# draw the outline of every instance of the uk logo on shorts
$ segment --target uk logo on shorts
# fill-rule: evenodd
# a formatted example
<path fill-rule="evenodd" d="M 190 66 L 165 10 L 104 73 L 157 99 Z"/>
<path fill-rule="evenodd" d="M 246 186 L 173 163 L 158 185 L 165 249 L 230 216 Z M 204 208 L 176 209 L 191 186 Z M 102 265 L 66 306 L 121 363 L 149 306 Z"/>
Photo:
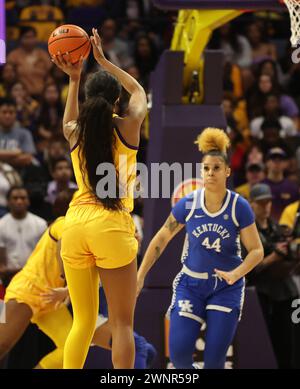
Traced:
<path fill-rule="evenodd" d="M 190 303 L 190 300 L 179 300 L 178 303 L 178 305 L 181 310 L 181 312 L 187 312 L 192 313 L 193 311 L 193 304 Z"/>
<path fill-rule="evenodd" d="M 6 309 L 5 302 L 2 300 L 0 300 L 0 324 L 5 324 L 6 322 Z"/>

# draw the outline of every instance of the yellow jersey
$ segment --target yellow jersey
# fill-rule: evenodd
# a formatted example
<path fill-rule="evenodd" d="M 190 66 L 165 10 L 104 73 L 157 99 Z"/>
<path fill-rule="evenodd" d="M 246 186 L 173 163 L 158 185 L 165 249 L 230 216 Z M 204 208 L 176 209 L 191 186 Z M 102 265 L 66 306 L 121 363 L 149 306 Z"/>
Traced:
<path fill-rule="evenodd" d="M 114 129 L 115 141 L 113 152 L 114 160 L 114 165 L 119 179 L 119 186 L 123 191 L 123 195 L 121 201 L 126 211 L 130 212 L 133 210 L 134 202 L 134 194 L 136 175 L 136 158 L 138 147 L 128 145 L 117 128 Z M 88 181 L 88 177 L 83 177 L 80 167 L 80 147 L 76 144 L 71 151 L 71 157 L 75 176 L 78 188 L 77 192 L 75 193 L 71 202 L 70 206 L 86 204 L 97 204 L 101 205 L 101 203 L 95 196 L 90 188 Z M 100 138 L 98 142 L 102 142 Z"/>
<path fill-rule="evenodd" d="M 286 207 L 284 209 L 281 215 L 279 222 L 279 224 L 283 225 L 287 225 L 290 229 L 293 229 L 295 222 L 297 211 L 299 207 L 299 201 L 295 201 L 297 202 L 292 203 Z"/>
<path fill-rule="evenodd" d="M 61 272 L 57 258 L 57 241 L 61 239 L 64 225 L 64 217 L 58 217 L 48 228 L 44 233 L 33 251 L 24 267 L 12 280 L 8 288 L 12 288 L 15 283 L 20 279 L 26 279 L 30 280 L 30 283 L 44 290 L 47 287 L 54 288 L 63 287 L 65 283 L 64 279 L 61 276 Z"/>

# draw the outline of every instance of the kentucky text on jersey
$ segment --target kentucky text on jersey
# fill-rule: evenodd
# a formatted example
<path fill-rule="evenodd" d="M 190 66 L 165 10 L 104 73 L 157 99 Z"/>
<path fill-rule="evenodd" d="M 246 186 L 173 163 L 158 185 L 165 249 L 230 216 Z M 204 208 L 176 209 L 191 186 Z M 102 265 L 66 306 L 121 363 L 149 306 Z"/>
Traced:
<path fill-rule="evenodd" d="M 221 225 L 217 224 L 207 223 L 209 224 L 204 224 L 198 227 L 192 231 L 192 234 L 198 238 L 199 237 L 205 232 L 209 232 L 212 231 L 217 233 L 222 237 L 220 238 L 225 239 L 230 238 L 230 234 L 229 234 L 228 230 Z"/>

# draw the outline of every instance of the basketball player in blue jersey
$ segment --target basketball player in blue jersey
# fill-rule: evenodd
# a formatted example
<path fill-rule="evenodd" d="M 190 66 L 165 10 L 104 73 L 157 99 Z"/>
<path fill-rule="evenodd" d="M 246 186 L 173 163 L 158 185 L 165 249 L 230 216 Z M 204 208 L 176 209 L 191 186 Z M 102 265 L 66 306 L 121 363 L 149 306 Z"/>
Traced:
<path fill-rule="evenodd" d="M 197 139 L 199 149 L 204 155 L 202 161 L 204 188 L 196 191 L 180 200 L 174 207 L 166 222 L 153 238 L 146 252 L 138 274 L 138 294 L 143 287 L 145 276 L 164 250 L 171 239 L 185 226 L 186 236 L 182 258 L 183 266 L 173 283 L 173 298 L 169 309 L 170 319 L 170 330 L 169 341 L 170 359 L 176 368 L 193 368 L 193 356 L 195 345 L 202 325 L 206 322 L 206 329 L 204 359 L 204 368 L 224 369 L 227 351 L 233 339 L 242 310 L 245 284 L 244 276 L 263 260 L 263 248 L 255 225 L 253 213 L 249 204 L 244 198 L 226 188 L 226 180 L 230 173 L 226 151 L 231 143 L 223 130 L 212 128 L 206 128 Z M 248 253 L 242 262 L 240 249 L 240 238 Z"/>

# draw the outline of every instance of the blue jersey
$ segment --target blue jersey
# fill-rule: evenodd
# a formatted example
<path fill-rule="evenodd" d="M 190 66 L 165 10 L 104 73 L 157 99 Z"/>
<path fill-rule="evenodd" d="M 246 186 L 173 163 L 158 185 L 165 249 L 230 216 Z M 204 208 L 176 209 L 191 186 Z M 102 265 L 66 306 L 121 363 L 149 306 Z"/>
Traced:
<path fill-rule="evenodd" d="M 176 204 L 172 210 L 172 214 L 179 223 L 184 224 L 187 232 L 182 257 L 182 261 L 191 271 L 214 273 L 215 268 L 220 270 L 229 271 L 240 265 L 241 261 L 240 230 L 254 223 L 255 219 L 253 212 L 248 202 L 237 193 L 228 190 L 221 208 L 217 213 L 210 213 L 205 206 L 204 197 L 205 189 L 200 189 L 183 198 Z"/>

